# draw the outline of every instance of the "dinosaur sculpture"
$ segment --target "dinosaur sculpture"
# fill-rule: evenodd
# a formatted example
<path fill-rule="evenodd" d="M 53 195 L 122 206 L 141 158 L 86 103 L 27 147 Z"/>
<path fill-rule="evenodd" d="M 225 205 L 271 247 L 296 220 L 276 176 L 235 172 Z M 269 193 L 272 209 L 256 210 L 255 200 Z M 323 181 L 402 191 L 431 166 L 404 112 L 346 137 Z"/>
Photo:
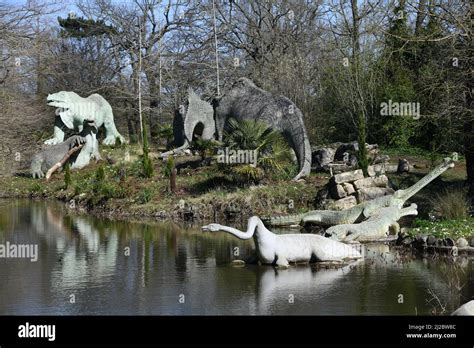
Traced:
<path fill-rule="evenodd" d="M 316 210 L 301 214 L 290 216 L 270 217 L 266 222 L 272 226 L 304 225 L 309 222 L 325 226 L 330 226 L 344 224 L 352 224 L 356 222 L 360 222 L 368 218 L 383 207 L 397 206 L 402 207 L 404 203 L 432 181 L 448 169 L 454 167 L 454 161 L 449 158 L 445 158 L 443 162 L 426 175 L 420 180 L 409 188 L 397 191 L 392 195 L 385 196 L 361 203 L 351 208 L 342 211 L 324 210 Z"/>
<path fill-rule="evenodd" d="M 94 121 L 98 130 L 103 124 L 106 131 L 106 137 L 102 144 L 110 145 L 115 144 L 117 137 L 122 143 L 126 140 L 120 135 L 115 126 L 112 108 L 108 102 L 103 97 L 98 94 L 93 94 L 84 99 L 74 92 L 61 91 L 57 93 L 48 95 L 47 100 L 49 106 L 53 106 L 57 108 L 56 112 L 58 116 L 55 120 L 54 137 L 45 141 L 45 144 L 52 145 L 61 143 L 64 139 L 64 127 L 71 129 L 76 129 L 81 133 L 83 124 L 86 119 Z"/>
<path fill-rule="evenodd" d="M 217 224 L 210 224 L 202 227 L 202 231 L 209 231 L 214 232 L 221 231 L 229 233 L 240 239 L 246 240 L 253 237 L 260 262 L 264 264 L 275 264 L 281 267 L 288 267 L 290 262 L 333 261 L 362 258 L 360 252 L 348 245 L 319 235 L 311 234 L 274 234 L 266 228 L 261 220 L 258 217 L 254 216 L 249 219 L 248 224 L 247 231 L 243 232 L 234 228 Z"/>
<path fill-rule="evenodd" d="M 311 169 L 311 150 L 303 119 L 302 113 L 292 101 L 285 97 L 274 95 L 257 87 L 252 81 L 246 78 L 241 78 L 232 85 L 231 89 L 213 101 L 213 107 L 208 103 L 196 100 L 197 96 L 191 92 L 189 96 L 189 106 L 184 121 L 184 130 L 185 138 L 183 146 L 174 151 L 181 151 L 187 147 L 192 140 L 192 136 L 196 126 L 200 124 L 204 127 L 202 138 L 209 140 L 215 136 L 221 142 L 225 124 L 230 117 L 238 121 L 245 120 L 257 120 L 282 133 L 295 152 L 299 166 L 299 172 L 294 180 L 307 176 Z M 168 156 L 171 152 L 166 152 L 162 157 Z M 214 118 L 210 113 L 214 111 Z M 175 122 L 176 126 L 182 122 Z"/>
<path fill-rule="evenodd" d="M 474 314 L 474 300 L 472 300 L 468 302 L 459 307 L 458 309 L 454 311 L 451 315 L 458 316 L 473 316 Z"/>
<path fill-rule="evenodd" d="M 165 158 L 171 155 L 177 154 L 182 152 L 188 148 L 192 142 L 194 133 L 198 125 L 202 128 L 201 139 L 206 140 L 211 140 L 215 138 L 215 133 L 216 131 L 214 119 L 214 111 L 212 105 L 200 99 L 198 95 L 190 88 L 188 91 L 188 105 L 185 113 L 184 107 L 176 113 L 173 123 L 173 129 L 175 137 L 175 144 L 181 145 L 179 147 L 173 150 L 162 153 L 160 157 Z M 181 116 L 184 114 L 184 118 Z M 181 129 L 182 126 L 185 129 Z"/>
<path fill-rule="evenodd" d="M 416 204 L 412 204 L 408 207 L 404 208 L 395 205 L 382 208 L 369 217 L 367 220 L 360 223 L 336 225 L 329 228 L 325 231 L 325 235 L 330 238 L 346 242 L 355 241 L 360 241 L 358 242 L 378 240 L 386 237 L 392 228 L 396 234 L 400 231 L 400 228 L 397 221 L 404 216 L 418 214 Z"/>
<path fill-rule="evenodd" d="M 96 137 L 97 129 L 94 122 L 89 122 L 86 120 L 79 135 L 72 136 L 65 141 L 58 144 L 52 145 L 33 156 L 30 167 L 30 171 L 33 178 L 43 178 L 48 170 L 61 161 L 68 152 L 73 148 L 79 146 L 83 146 L 79 153 L 72 156 L 69 161 L 71 164 L 71 169 L 80 169 L 86 166 L 90 163 L 91 158 L 100 159 L 100 154 L 98 148 L 98 142 Z"/>

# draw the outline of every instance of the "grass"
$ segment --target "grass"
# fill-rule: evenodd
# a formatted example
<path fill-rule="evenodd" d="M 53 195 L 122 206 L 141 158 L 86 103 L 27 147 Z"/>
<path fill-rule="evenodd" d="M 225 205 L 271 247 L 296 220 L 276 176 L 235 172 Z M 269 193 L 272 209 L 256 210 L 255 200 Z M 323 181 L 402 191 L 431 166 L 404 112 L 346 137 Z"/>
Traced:
<path fill-rule="evenodd" d="M 462 237 L 469 237 L 474 236 L 474 217 L 470 217 L 465 219 L 443 220 L 435 222 L 430 221 L 426 220 L 416 219 L 414 222 L 414 228 L 410 229 L 409 233 L 412 237 L 420 234 L 432 235 L 438 238 L 445 238 L 449 237 L 455 239 Z"/>
<path fill-rule="evenodd" d="M 58 199 L 64 201 L 74 200 L 76 207 L 84 207 L 93 213 L 107 213 L 121 215 L 137 214 L 141 216 L 153 216 L 158 210 L 174 214 L 178 201 L 183 200 L 189 205 L 198 207 L 203 217 L 212 217 L 215 210 L 222 211 L 231 203 L 242 209 L 242 215 L 253 214 L 265 215 L 294 213 L 308 210 L 322 180 L 316 176 L 309 179 L 309 183 L 296 183 L 289 180 L 270 178 L 257 187 L 233 182 L 216 165 L 194 168 L 182 168 L 177 178 L 177 194 L 172 194 L 169 189 L 169 180 L 166 176 L 166 164 L 157 159 L 157 153 L 150 152 L 154 168 L 152 178 L 144 178 L 142 172 L 141 149 L 133 144 L 126 147 L 105 147 L 101 150 L 103 158 L 108 159 L 97 163 L 93 163 L 79 171 L 70 171 L 71 182 L 67 189 L 64 184 L 64 172 L 55 173 L 50 181 L 33 179 L 26 176 L 0 177 L 0 197 L 25 197 Z M 289 211 L 288 203 L 292 199 L 295 207 Z"/>
<path fill-rule="evenodd" d="M 144 178 L 142 174 L 141 147 L 135 145 L 104 147 L 100 150 L 105 161 L 94 163 L 79 171 L 71 171 L 71 186 L 64 188 L 64 173 L 56 173 L 50 181 L 34 179 L 24 176 L 0 177 L 0 197 L 25 197 L 58 199 L 64 201 L 74 200 L 77 207 L 85 207 L 93 213 L 105 213 L 119 218 L 132 215 L 153 217 L 157 212 L 165 211 L 170 216 L 175 215 L 179 201 L 184 200 L 186 204 L 197 207 L 203 218 L 213 218 L 215 212 L 221 213 L 231 204 L 240 207 L 242 216 L 255 215 L 261 216 L 295 214 L 313 209 L 313 201 L 318 189 L 328 182 L 329 175 L 324 173 L 315 173 L 310 175 L 305 182 L 293 182 L 284 177 L 272 176 L 256 186 L 243 185 L 234 183 L 216 165 L 195 168 L 189 167 L 181 168 L 177 180 L 177 193 L 171 194 L 169 188 L 169 180 L 166 176 L 165 163 L 157 159 L 157 152 L 149 152 L 154 168 L 152 179 Z M 463 167 L 463 162 L 443 174 L 442 179 L 436 180 L 426 189 L 420 192 L 416 197 L 430 203 L 439 211 L 444 220 L 436 222 L 421 219 L 415 220 L 414 228 L 410 229 L 410 234 L 429 234 L 444 238 L 448 236 L 452 238 L 466 237 L 474 234 L 474 219 L 458 213 L 463 209 L 462 193 L 455 187 L 462 177 L 448 177 L 447 173 Z M 391 175 L 391 180 L 397 183 L 401 188 L 409 186 L 421 178 L 429 170 L 427 168 L 412 175 Z M 294 208 L 289 208 L 289 202 L 293 200 Z M 437 198 L 435 192 L 441 192 Z M 453 187 L 449 192 L 446 187 Z"/>
<path fill-rule="evenodd" d="M 460 186 L 455 187 L 450 187 L 446 188 L 440 193 L 436 193 L 435 197 L 431 199 L 431 203 L 438 214 L 444 219 L 452 220 L 453 219 L 465 219 L 469 216 L 468 212 L 469 206 L 467 198 L 466 191 Z"/>

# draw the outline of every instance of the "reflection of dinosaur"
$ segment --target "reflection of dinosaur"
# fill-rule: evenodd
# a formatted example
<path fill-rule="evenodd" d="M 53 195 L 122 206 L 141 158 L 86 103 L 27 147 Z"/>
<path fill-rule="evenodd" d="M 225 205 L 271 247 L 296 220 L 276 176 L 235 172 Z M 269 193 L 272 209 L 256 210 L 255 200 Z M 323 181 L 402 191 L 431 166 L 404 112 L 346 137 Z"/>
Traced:
<path fill-rule="evenodd" d="M 57 112 L 60 117 L 55 120 L 54 137 L 46 141 L 45 144 L 50 145 L 61 143 L 64 139 L 64 126 L 70 129 L 77 129 L 82 132 L 82 127 L 85 120 L 94 121 L 98 129 L 104 124 L 106 132 L 106 137 L 102 143 L 109 145 L 115 144 L 118 137 L 122 143 L 126 140 L 120 135 L 115 126 L 113 112 L 111 106 L 103 97 L 98 94 L 93 94 L 86 98 L 82 98 L 77 93 L 62 91 L 54 94 L 48 95 L 47 100 L 49 106 L 58 107 Z"/>
<path fill-rule="evenodd" d="M 201 100 L 191 91 L 189 95 L 189 105 L 184 119 L 174 123 L 179 127 L 184 127 L 184 131 L 175 128 L 175 134 L 184 135 L 185 139 L 179 139 L 185 143 L 178 149 L 162 154 L 162 158 L 188 147 L 198 125 L 202 128 L 202 139 L 209 140 L 216 136 L 222 142 L 224 127 L 231 117 L 238 121 L 253 120 L 260 122 L 277 131 L 281 132 L 295 152 L 299 166 L 299 173 L 294 179 L 298 179 L 309 174 L 311 169 L 311 149 L 303 119 L 302 113 L 294 103 L 286 97 L 274 95 L 257 87 L 252 81 L 246 78 L 240 78 L 233 84 L 232 88 L 214 100 L 214 108 L 208 103 Z"/>
<path fill-rule="evenodd" d="M 404 203 L 432 181 L 448 169 L 454 167 L 454 163 L 451 159 L 447 158 L 424 177 L 412 186 L 406 189 L 396 191 L 393 195 L 389 195 L 381 197 L 361 203 L 351 208 L 342 211 L 324 210 L 320 210 L 310 211 L 306 213 L 297 215 L 289 216 L 271 217 L 267 223 L 272 226 L 283 226 L 300 224 L 303 225 L 309 222 L 327 226 L 346 224 L 351 224 L 356 222 L 360 222 L 368 218 L 381 209 L 385 207 L 396 206 L 402 207 Z"/>
<path fill-rule="evenodd" d="M 217 224 L 212 224 L 202 227 L 202 231 L 210 231 L 214 232 L 221 231 L 229 233 L 240 239 L 249 239 L 253 237 L 256 247 L 259 260 L 264 264 L 275 264 L 279 266 L 287 267 L 290 262 L 331 261 L 360 258 L 361 254 L 356 250 L 350 246 L 315 234 L 287 234 L 277 235 L 266 229 L 262 222 L 257 216 L 249 218 L 247 231 L 243 232 L 237 229 Z"/>

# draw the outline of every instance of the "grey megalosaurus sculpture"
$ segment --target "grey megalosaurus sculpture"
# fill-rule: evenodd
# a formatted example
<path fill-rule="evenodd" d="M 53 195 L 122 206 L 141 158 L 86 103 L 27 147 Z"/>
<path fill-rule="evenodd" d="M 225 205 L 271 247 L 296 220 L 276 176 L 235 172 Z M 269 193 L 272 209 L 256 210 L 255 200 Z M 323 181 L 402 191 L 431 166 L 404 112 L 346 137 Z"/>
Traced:
<path fill-rule="evenodd" d="M 288 267 L 289 263 L 317 261 L 339 261 L 345 259 L 354 259 L 361 258 L 361 253 L 351 246 L 319 235 L 311 234 L 275 234 L 267 229 L 261 220 L 256 216 L 249 218 L 247 231 L 243 232 L 234 228 L 217 224 L 210 224 L 202 227 L 202 231 L 207 231 L 214 232 L 221 231 L 229 233 L 240 239 L 247 240 L 253 237 L 260 262 L 264 264 L 276 264 L 277 266 Z"/>
<path fill-rule="evenodd" d="M 176 150 L 164 153 L 162 157 L 181 151 L 189 146 L 196 126 L 200 123 L 203 127 L 202 139 L 209 140 L 215 138 L 222 141 L 225 124 L 230 117 L 238 121 L 245 120 L 254 120 L 264 123 L 273 129 L 281 132 L 295 152 L 299 166 L 299 172 L 294 180 L 307 176 L 311 169 L 311 149 L 303 119 L 302 113 L 294 103 L 286 97 L 274 95 L 258 87 L 250 80 L 246 78 L 240 78 L 223 95 L 215 98 L 213 107 L 208 103 L 201 100 L 192 91 L 188 96 L 189 105 L 183 120 L 184 126 L 184 144 Z"/>

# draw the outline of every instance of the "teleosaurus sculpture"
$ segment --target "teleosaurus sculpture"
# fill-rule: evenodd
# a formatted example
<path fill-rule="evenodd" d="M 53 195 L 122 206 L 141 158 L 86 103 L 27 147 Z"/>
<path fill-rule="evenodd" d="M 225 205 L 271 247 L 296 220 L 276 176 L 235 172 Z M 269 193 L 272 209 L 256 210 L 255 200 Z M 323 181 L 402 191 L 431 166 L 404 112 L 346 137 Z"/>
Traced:
<path fill-rule="evenodd" d="M 443 162 L 409 188 L 396 191 L 393 195 L 389 195 L 381 197 L 361 203 L 351 208 L 342 211 L 326 210 L 315 210 L 302 214 L 290 216 L 279 216 L 269 218 L 268 224 L 272 226 L 294 225 L 299 224 L 303 225 L 309 222 L 316 223 L 325 226 L 330 226 L 344 224 L 351 224 L 362 221 L 370 217 L 384 207 L 397 206 L 402 207 L 405 202 L 417 193 L 432 181 L 448 169 L 454 167 L 454 161 L 449 158 L 445 158 Z"/>
<path fill-rule="evenodd" d="M 290 262 L 336 261 L 361 258 L 361 253 L 351 246 L 319 235 L 311 234 L 275 234 L 267 229 L 261 220 L 256 216 L 249 218 L 247 231 L 243 232 L 234 228 L 213 223 L 202 227 L 203 231 L 215 232 L 220 231 L 229 233 L 240 239 L 246 240 L 253 237 L 260 262 L 264 264 L 275 264 L 281 267 L 288 267 Z"/>

